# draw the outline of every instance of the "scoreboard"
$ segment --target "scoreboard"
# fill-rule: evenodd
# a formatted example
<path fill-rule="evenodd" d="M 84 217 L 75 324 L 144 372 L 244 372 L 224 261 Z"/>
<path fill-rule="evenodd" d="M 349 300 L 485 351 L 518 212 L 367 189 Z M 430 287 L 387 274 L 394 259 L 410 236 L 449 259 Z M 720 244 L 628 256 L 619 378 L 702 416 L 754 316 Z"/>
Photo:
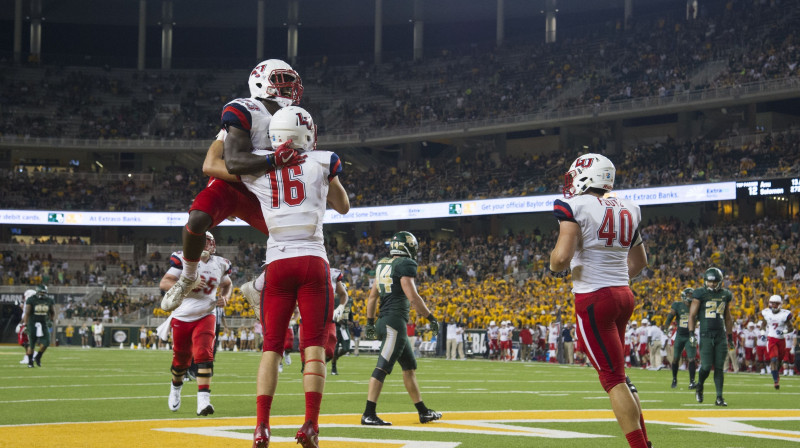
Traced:
<path fill-rule="evenodd" d="M 781 178 L 783 179 L 757 180 L 740 182 L 736 182 L 737 197 L 747 196 L 752 197 L 763 197 L 780 196 L 794 194 L 800 194 L 800 178 Z"/>

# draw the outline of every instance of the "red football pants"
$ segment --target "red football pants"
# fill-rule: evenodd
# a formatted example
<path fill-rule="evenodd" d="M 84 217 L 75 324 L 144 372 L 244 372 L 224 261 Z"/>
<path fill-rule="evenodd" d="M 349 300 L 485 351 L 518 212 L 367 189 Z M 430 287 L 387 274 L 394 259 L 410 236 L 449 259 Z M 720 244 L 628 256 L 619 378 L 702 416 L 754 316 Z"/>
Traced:
<path fill-rule="evenodd" d="M 216 319 L 214 314 L 210 314 L 196 321 L 190 322 L 185 322 L 178 319 L 172 319 L 171 324 L 173 335 L 173 359 L 172 366 L 179 370 L 189 367 L 193 357 L 196 363 L 213 362 L 213 352 L 215 341 L 215 331 Z"/>

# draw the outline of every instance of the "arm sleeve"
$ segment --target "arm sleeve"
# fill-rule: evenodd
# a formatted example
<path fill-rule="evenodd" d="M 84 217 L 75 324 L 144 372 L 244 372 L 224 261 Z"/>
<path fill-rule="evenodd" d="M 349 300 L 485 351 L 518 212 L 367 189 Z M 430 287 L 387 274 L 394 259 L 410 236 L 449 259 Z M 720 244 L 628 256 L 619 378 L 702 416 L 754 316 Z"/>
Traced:
<path fill-rule="evenodd" d="M 331 181 L 335 177 L 341 174 L 342 170 L 342 165 L 341 161 L 339 157 L 336 153 L 331 153 L 330 166 L 330 171 L 328 175 L 328 181 Z"/>
<path fill-rule="evenodd" d="M 233 126 L 249 132 L 252 126 L 252 118 L 251 114 L 245 106 L 235 101 L 234 101 L 227 104 L 223 109 L 221 117 L 221 124 L 223 128 L 227 130 L 229 126 Z"/>
<path fill-rule="evenodd" d="M 576 222 L 573 211 L 570 205 L 566 202 L 559 199 L 554 200 L 553 212 L 556 218 L 560 221 L 567 221 Z"/>

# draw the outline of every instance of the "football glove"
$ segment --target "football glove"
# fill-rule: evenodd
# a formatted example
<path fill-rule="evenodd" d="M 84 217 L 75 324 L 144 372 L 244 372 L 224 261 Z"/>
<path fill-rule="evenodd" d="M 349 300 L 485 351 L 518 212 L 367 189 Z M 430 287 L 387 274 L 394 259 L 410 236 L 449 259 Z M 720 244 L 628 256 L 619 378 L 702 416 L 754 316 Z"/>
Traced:
<path fill-rule="evenodd" d="M 439 323 L 435 316 L 431 313 L 427 318 L 429 320 L 430 324 L 430 328 L 433 333 L 437 335 L 439 334 Z"/>
<path fill-rule="evenodd" d="M 278 169 L 287 166 L 292 166 L 304 163 L 307 155 L 301 153 L 292 148 L 291 147 L 292 140 L 288 140 L 275 149 L 275 152 L 266 156 L 268 164 L 270 169 Z"/>
<path fill-rule="evenodd" d="M 696 336 L 692 335 L 692 337 L 691 335 L 688 342 L 690 346 L 690 347 L 695 348 L 697 347 L 697 340 Z"/>
<path fill-rule="evenodd" d="M 375 319 L 373 318 L 368 318 L 367 320 L 367 324 L 365 327 L 365 335 L 366 339 L 371 340 L 373 340 L 377 338 L 375 323 Z"/>
<path fill-rule="evenodd" d="M 570 269 L 568 268 L 562 271 L 553 271 L 548 265 L 548 270 L 550 274 L 554 277 L 559 278 L 563 278 L 570 274 Z"/>
<path fill-rule="evenodd" d="M 344 313 L 344 304 L 339 304 L 333 313 L 333 319 L 332 317 L 333 322 L 340 322 Z"/>

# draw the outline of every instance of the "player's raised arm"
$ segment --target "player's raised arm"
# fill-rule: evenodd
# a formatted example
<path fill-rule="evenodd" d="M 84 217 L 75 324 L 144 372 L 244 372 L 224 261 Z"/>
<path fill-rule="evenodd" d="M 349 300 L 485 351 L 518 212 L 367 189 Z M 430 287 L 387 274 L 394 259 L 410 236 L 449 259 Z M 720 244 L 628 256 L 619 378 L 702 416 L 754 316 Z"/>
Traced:
<path fill-rule="evenodd" d="M 230 182 L 237 182 L 239 181 L 238 177 L 229 173 L 227 169 L 223 158 L 224 142 L 227 133 L 224 129 L 219 132 L 216 140 L 212 142 L 207 152 L 203 165 L 203 173 L 208 176 L 223 180 Z"/>

